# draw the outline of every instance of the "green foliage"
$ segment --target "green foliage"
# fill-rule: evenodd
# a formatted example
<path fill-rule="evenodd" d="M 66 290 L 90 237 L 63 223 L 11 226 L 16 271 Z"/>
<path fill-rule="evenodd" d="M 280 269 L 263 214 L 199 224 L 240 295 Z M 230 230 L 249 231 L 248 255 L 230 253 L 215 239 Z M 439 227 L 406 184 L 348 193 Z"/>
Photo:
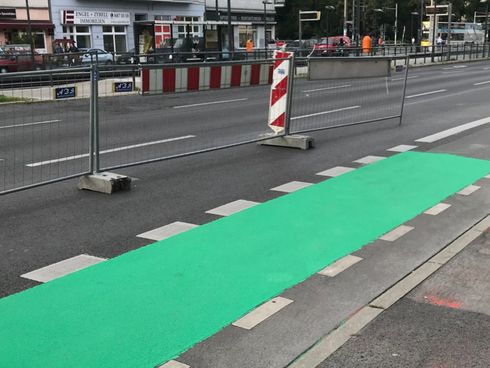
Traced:
<path fill-rule="evenodd" d="M 306 11 L 315 10 L 322 11 L 322 19 L 318 22 L 303 22 L 303 38 L 319 37 L 327 35 L 327 23 L 330 35 L 342 35 L 343 24 L 344 0 L 286 0 L 286 7 L 277 9 L 277 38 L 282 39 L 298 39 L 298 10 Z M 361 22 L 362 33 L 379 33 L 384 23 L 387 37 L 392 40 L 394 35 L 393 29 L 395 17 L 394 10 L 386 9 L 382 12 L 377 12 L 373 9 L 394 8 L 397 2 L 399 7 L 398 26 L 398 35 L 400 40 L 405 26 L 405 40 L 410 39 L 411 27 L 416 35 L 420 22 L 420 15 L 411 15 L 412 11 L 420 13 L 421 0 L 360 0 L 363 7 Z M 452 2 L 453 6 L 454 21 L 473 21 L 473 15 L 475 11 L 484 11 L 485 5 L 480 3 L 480 0 L 437 0 L 437 5 L 443 5 Z M 349 19 L 352 9 L 352 0 L 348 0 L 348 9 Z M 325 6 L 334 6 L 335 10 L 326 12 Z M 429 5 L 431 0 L 425 0 L 425 5 Z"/>

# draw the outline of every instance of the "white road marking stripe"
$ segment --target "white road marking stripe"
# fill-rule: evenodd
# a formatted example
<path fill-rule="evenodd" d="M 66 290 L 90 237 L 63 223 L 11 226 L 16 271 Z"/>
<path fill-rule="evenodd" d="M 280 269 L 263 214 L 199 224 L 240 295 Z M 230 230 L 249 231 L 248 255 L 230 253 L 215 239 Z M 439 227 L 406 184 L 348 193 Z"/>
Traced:
<path fill-rule="evenodd" d="M 237 200 L 235 201 L 216 208 L 206 211 L 206 213 L 211 214 L 222 216 L 228 216 L 252 207 L 258 205 L 259 203 L 251 201 L 243 200 Z"/>
<path fill-rule="evenodd" d="M 315 175 L 330 177 L 336 177 L 344 174 L 348 172 L 353 171 L 356 169 L 354 168 L 338 166 L 318 173 Z"/>
<path fill-rule="evenodd" d="M 137 235 L 137 237 L 151 240 L 160 241 L 181 233 L 185 232 L 193 228 L 198 227 L 198 225 L 188 223 L 184 222 L 176 222 L 169 224 L 147 232 Z"/>
<path fill-rule="evenodd" d="M 352 106 L 350 107 L 342 108 L 334 110 L 327 111 L 316 113 L 301 116 L 293 117 L 292 116 L 291 120 L 295 120 L 307 118 L 317 116 L 335 113 L 345 111 L 356 109 L 360 108 L 362 106 Z"/>
<path fill-rule="evenodd" d="M 61 120 L 47 120 L 49 121 L 45 121 L 29 123 L 14 125 L 0 126 L 0 129 L 9 129 L 18 127 L 33 126 L 37 125 L 50 124 L 54 123 L 61 122 Z"/>
<path fill-rule="evenodd" d="M 398 81 L 405 80 L 404 76 L 403 78 L 394 78 L 390 80 L 392 81 Z M 419 76 L 408 76 L 407 79 L 410 79 L 419 78 Z"/>
<path fill-rule="evenodd" d="M 291 193 L 313 185 L 312 183 L 303 182 L 299 181 L 294 181 L 275 187 L 270 190 L 275 191 L 287 193 Z"/>
<path fill-rule="evenodd" d="M 334 263 L 325 268 L 317 273 L 324 276 L 333 277 L 344 271 L 362 260 L 362 258 L 352 255 L 348 255 L 338 260 Z"/>
<path fill-rule="evenodd" d="M 416 142 L 432 143 L 437 141 L 448 137 L 465 131 L 477 127 L 490 123 L 490 117 L 461 125 L 429 136 L 421 138 L 416 140 Z"/>
<path fill-rule="evenodd" d="M 337 86 L 322 88 L 315 89 L 309 90 L 305 90 L 301 92 L 305 93 L 315 92 L 322 91 L 333 90 L 338 89 L 351 87 L 351 85 L 339 85 L 341 86 Z"/>
<path fill-rule="evenodd" d="M 481 187 L 473 185 L 471 185 L 458 192 L 459 195 L 468 196 L 472 194 L 481 188 Z"/>
<path fill-rule="evenodd" d="M 190 107 L 206 106 L 207 105 L 222 104 L 227 103 L 245 101 L 249 99 L 247 98 L 242 98 L 240 99 L 224 100 L 220 101 L 216 101 L 203 103 L 191 104 L 187 105 L 175 106 L 172 108 L 176 109 L 180 109 Z"/>
<path fill-rule="evenodd" d="M 430 95 L 440 93 L 445 92 L 448 90 L 446 89 L 443 89 L 439 90 L 427 92 L 422 93 L 408 96 L 406 96 L 406 99 L 410 99 L 418 97 Z"/>
<path fill-rule="evenodd" d="M 369 164 L 386 159 L 386 157 L 378 156 L 367 156 L 365 157 L 364 157 L 354 161 L 355 163 L 364 164 Z"/>
<path fill-rule="evenodd" d="M 83 255 L 76 256 L 39 269 L 22 275 L 20 276 L 23 278 L 29 279 L 40 282 L 47 282 L 61 277 L 75 272 L 99 263 L 107 260 L 106 259 L 82 254 Z"/>
<path fill-rule="evenodd" d="M 278 312 L 294 301 L 280 296 L 265 303 L 260 306 L 240 319 L 233 323 L 234 326 L 249 330 L 250 330 L 265 320 Z"/>
<path fill-rule="evenodd" d="M 190 366 L 180 362 L 173 360 L 171 360 L 164 364 L 159 367 L 160 368 L 191 368 Z"/>
<path fill-rule="evenodd" d="M 391 242 L 395 241 L 414 229 L 414 228 L 409 226 L 403 225 L 402 225 L 380 237 L 380 239 L 386 241 Z"/>
<path fill-rule="evenodd" d="M 434 216 L 438 215 L 444 211 L 451 207 L 451 205 L 446 203 L 440 203 L 438 204 L 424 212 L 425 214 Z"/>
<path fill-rule="evenodd" d="M 485 81 L 483 82 L 475 83 L 474 86 L 478 86 L 483 85 L 490 84 L 490 81 Z"/>
<path fill-rule="evenodd" d="M 387 151 L 394 152 L 406 152 L 412 150 L 416 148 L 418 148 L 418 146 L 412 145 L 398 145 L 400 146 L 396 146 L 389 149 L 387 149 Z"/>
<path fill-rule="evenodd" d="M 154 145 L 182 140 L 196 137 L 193 135 L 188 135 L 186 136 L 179 137 L 149 142 L 127 146 L 119 147 L 100 151 L 100 154 L 104 154 L 116 152 Z M 89 157 L 88 153 L 82 154 L 55 159 L 39 162 L 27 164 L 26 166 L 31 167 L 36 167 L 54 163 L 58 163 L 82 158 Z"/>

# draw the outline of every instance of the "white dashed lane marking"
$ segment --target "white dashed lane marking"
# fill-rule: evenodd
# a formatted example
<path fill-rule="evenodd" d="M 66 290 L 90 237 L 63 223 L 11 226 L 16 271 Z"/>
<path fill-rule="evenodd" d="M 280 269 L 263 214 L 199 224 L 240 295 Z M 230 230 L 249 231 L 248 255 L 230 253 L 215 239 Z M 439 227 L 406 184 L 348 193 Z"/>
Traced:
<path fill-rule="evenodd" d="M 356 170 L 355 169 L 355 168 L 339 166 L 317 173 L 316 175 L 330 177 L 336 177 L 344 174 L 348 172 Z"/>
<path fill-rule="evenodd" d="M 303 182 L 299 181 L 292 181 L 292 182 L 284 184 L 280 186 L 270 189 L 273 191 L 275 191 L 287 193 L 291 193 L 313 185 L 312 183 Z"/>
<path fill-rule="evenodd" d="M 425 214 L 434 216 L 438 215 L 444 211 L 451 207 L 451 205 L 446 203 L 440 203 L 438 204 L 424 212 Z"/>
<path fill-rule="evenodd" d="M 387 157 L 377 156 L 368 156 L 364 157 L 354 161 L 355 163 L 364 164 L 366 165 L 369 164 L 385 159 Z"/>
<path fill-rule="evenodd" d="M 191 368 L 190 366 L 180 362 L 173 360 L 170 361 L 160 366 L 159 368 Z"/>
<path fill-rule="evenodd" d="M 232 202 L 216 208 L 206 211 L 206 213 L 211 214 L 222 216 L 228 216 L 252 207 L 257 205 L 260 203 L 244 200 L 239 200 Z"/>
<path fill-rule="evenodd" d="M 459 195 L 468 196 L 472 194 L 481 188 L 481 187 L 473 185 L 471 185 L 458 192 Z"/>
<path fill-rule="evenodd" d="M 400 146 L 393 147 L 389 149 L 387 149 L 387 151 L 394 152 L 406 152 L 412 150 L 416 148 L 418 148 L 418 146 L 412 145 L 398 145 Z"/>
<path fill-rule="evenodd" d="M 485 118 L 472 122 L 468 123 L 449 129 L 416 140 L 416 142 L 432 143 L 443 139 L 460 133 L 477 127 L 485 125 L 490 123 L 490 118 Z"/>
<path fill-rule="evenodd" d="M 44 283 L 75 272 L 99 263 L 107 260 L 105 259 L 83 254 L 82 255 L 76 256 L 39 269 L 22 275 L 21 277 Z"/>
<path fill-rule="evenodd" d="M 281 297 L 277 297 L 263 304 L 257 308 L 240 319 L 233 323 L 234 326 L 249 330 L 253 328 L 293 302 L 293 300 Z"/>
<path fill-rule="evenodd" d="M 394 242 L 414 229 L 414 228 L 409 226 L 403 225 L 402 225 L 384 235 L 379 239 L 390 242 Z"/>
<path fill-rule="evenodd" d="M 406 95 L 406 99 L 411 99 L 413 98 L 425 96 L 435 94 L 442 93 L 447 91 L 447 89 L 440 89 L 442 90 L 438 90 L 426 92 L 418 94 L 407 96 Z"/>
<path fill-rule="evenodd" d="M 175 222 L 168 225 L 137 235 L 137 237 L 151 240 L 160 241 L 181 233 L 189 230 L 198 226 L 198 225 L 188 223 L 184 222 Z"/>
<path fill-rule="evenodd" d="M 349 255 L 342 258 L 320 271 L 318 274 L 330 277 L 334 277 L 362 260 L 362 258 L 353 255 Z"/>

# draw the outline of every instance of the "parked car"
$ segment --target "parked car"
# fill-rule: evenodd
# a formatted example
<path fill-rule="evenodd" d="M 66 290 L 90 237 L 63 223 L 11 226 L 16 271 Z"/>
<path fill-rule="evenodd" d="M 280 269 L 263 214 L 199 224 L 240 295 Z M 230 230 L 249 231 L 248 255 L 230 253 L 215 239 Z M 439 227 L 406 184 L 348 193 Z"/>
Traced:
<path fill-rule="evenodd" d="M 100 64 L 110 64 L 114 63 L 114 58 L 113 54 L 104 50 L 91 48 L 92 49 L 78 49 L 82 54 L 79 61 L 83 64 L 86 63 L 97 62 Z"/>
<path fill-rule="evenodd" d="M 23 71 L 38 70 L 42 69 L 42 56 L 37 53 L 34 53 L 34 60 L 31 53 L 10 51 L 6 52 L 0 49 L 0 73 L 19 72 Z"/>
<path fill-rule="evenodd" d="M 315 45 L 313 49 L 312 56 L 348 56 L 348 50 L 351 46 L 351 41 L 349 37 L 345 36 L 334 36 L 332 37 L 324 37 L 320 39 L 320 42 Z"/>

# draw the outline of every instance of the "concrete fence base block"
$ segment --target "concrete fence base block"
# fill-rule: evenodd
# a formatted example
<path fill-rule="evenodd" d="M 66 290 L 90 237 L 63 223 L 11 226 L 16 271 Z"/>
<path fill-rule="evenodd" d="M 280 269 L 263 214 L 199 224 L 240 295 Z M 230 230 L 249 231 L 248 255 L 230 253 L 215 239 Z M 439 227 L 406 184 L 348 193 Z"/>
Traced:
<path fill-rule="evenodd" d="M 272 138 L 258 143 L 260 145 L 279 146 L 281 147 L 298 148 L 303 150 L 307 150 L 314 147 L 314 139 L 308 136 L 298 135 L 286 135 L 288 136 Z"/>
<path fill-rule="evenodd" d="M 103 193 L 110 194 L 117 191 L 127 190 L 131 190 L 131 178 L 126 176 L 108 172 L 102 172 L 94 174 L 87 175 L 80 177 L 78 185 L 78 189 L 83 190 L 83 189 Z"/>

